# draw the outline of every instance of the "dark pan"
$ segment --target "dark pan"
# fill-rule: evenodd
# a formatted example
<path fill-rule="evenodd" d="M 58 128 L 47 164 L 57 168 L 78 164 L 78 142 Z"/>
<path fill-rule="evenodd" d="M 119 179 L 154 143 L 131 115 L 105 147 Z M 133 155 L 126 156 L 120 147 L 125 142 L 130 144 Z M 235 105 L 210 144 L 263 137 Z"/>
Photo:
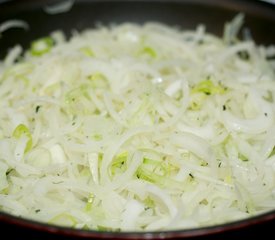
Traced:
<path fill-rule="evenodd" d="M 80 30 L 93 27 L 99 22 L 104 24 L 119 23 L 127 21 L 141 23 L 148 21 L 157 21 L 183 28 L 194 29 L 198 23 L 205 23 L 208 31 L 220 35 L 222 34 L 224 22 L 228 21 L 239 12 L 246 13 L 245 26 L 250 29 L 253 37 L 257 43 L 266 45 L 275 43 L 275 6 L 261 1 L 245 0 L 153 0 L 78 0 L 69 12 L 56 15 L 48 15 L 43 11 L 43 7 L 50 3 L 57 2 L 52 0 L 21 0 L 0 2 L 0 22 L 10 19 L 21 19 L 29 23 L 30 31 L 19 29 L 11 29 L 4 33 L 0 41 L 0 54 L 1 58 L 7 53 L 8 49 L 18 43 L 27 48 L 31 40 L 44 36 L 56 29 L 63 29 L 68 35 L 71 29 Z M 236 237 L 248 238 L 261 237 L 272 238 L 272 231 L 275 227 L 275 210 L 268 213 L 248 219 L 216 226 L 185 230 L 151 232 L 141 233 L 133 232 L 117 233 L 77 230 L 69 228 L 58 227 L 27 220 L 0 212 L 0 223 L 1 235 L 12 239 L 16 237 L 23 239 L 70 239 L 75 238 L 112 239 L 162 239 L 195 237 L 192 239 L 232 239 Z"/>

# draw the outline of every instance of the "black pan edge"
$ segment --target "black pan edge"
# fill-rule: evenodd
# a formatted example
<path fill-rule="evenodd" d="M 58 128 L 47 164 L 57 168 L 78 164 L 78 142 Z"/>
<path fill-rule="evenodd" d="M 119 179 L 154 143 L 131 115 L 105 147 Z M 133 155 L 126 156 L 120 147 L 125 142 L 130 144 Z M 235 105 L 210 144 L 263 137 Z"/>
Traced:
<path fill-rule="evenodd" d="M 273 222 L 272 226 L 275 227 L 275 210 L 267 213 L 247 219 L 221 225 L 196 229 L 192 229 L 172 231 L 146 232 L 147 233 L 137 232 L 113 233 L 107 232 L 89 231 L 53 226 L 24 219 L 0 212 L 0 222 L 10 225 L 25 228 L 39 232 L 48 233 L 54 235 L 88 238 L 104 238 L 127 239 L 138 239 L 136 238 L 150 239 L 177 238 L 203 236 L 211 234 L 226 233 L 232 232 L 236 230 L 255 227 L 259 224 L 264 224 L 267 222 Z M 202 7 L 207 9 L 211 8 L 215 8 L 223 11 L 228 12 L 225 18 L 229 20 L 229 16 L 233 16 L 238 12 L 244 12 L 247 16 L 247 26 L 256 24 L 255 29 L 261 34 L 266 34 L 264 41 L 260 36 L 258 42 L 261 43 L 275 43 L 275 6 L 264 2 L 245 0 L 226 0 L 222 1 L 218 0 L 173 0 L 167 1 L 163 0 L 89 0 L 79 0 L 76 5 L 81 5 L 85 7 L 94 4 L 94 6 L 124 6 L 121 11 L 125 11 L 126 5 L 133 4 L 140 7 L 138 11 L 142 10 L 142 6 L 146 8 L 154 6 L 166 6 L 168 1 L 171 7 L 181 5 L 198 7 Z M 0 22 L 12 17 L 28 19 L 28 14 L 38 12 L 45 19 L 47 15 L 42 11 L 42 7 L 49 3 L 58 2 L 55 0 L 21 0 L 19 1 L 10 1 L 0 5 Z M 21 38 L 25 38 L 25 44 L 32 39 L 44 34 L 43 29 L 36 30 L 35 25 L 32 33 L 28 32 L 24 33 L 20 30 L 9 30 L 6 35 L 12 38 L 20 33 Z M 7 50 L 11 45 L 7 43 L 11 42 L 4 36 L 4 41 L 0 40 L 0 56 L 3 49 Z M 262 25 L 256 25 L 260 22 L 265 23 L 269 22 L 274 24 L 268 31 L 264 29 L 260 31 Z M 52 16 L 55 19 L 61 18 L 65 20 L 68 13 Z M 178 18 L 167 18 L 173 24 Z M 81 28 L 85 27 L 83 23 L 75 26 Z M 153 11 L 156 17 L 161 11 Z M 222 23 L 217 23 L 219 27 L 218 31 L 221 31 L 221 27 Z M 116 8 L 116 13 L 119 13 L 120 8 Z M 145 18 L 136 20 L 143 22 Z M 108 17 L 103 20 L 108 23 Z M 51 26 L 46 30 L 48 31 L 53 28 Z M 119 21 L 123 20 L 120 15 Z M 194 25 L 193 21 L 189 26 Z M 77 14 L 71 16 L 77 17 Z M 146 13 L 150 12 L 147 9 Z M 128 13 L 123 16 L 127 16 Z M 252 34 L 254 33 L 252 28 Z"/>

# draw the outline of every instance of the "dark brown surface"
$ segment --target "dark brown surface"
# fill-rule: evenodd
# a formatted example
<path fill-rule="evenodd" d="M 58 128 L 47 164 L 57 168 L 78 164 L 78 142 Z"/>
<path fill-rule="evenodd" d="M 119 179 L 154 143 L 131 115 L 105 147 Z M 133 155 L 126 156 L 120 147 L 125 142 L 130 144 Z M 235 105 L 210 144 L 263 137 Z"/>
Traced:
<path fill-rule="evenodd" d="M 31 31 L 25 31 L 21 29 L 11 29 L 4 33 L 2 38 L 0 38 L 0 57 L 4 56 L 9 48 L 18 43 L 22 44 L 27 49 L 30 41 L 39 37 L 44 36 L 53 30 L 58 29 L 62 29 L 69 35 L 70 30 L 74 28 L 80 30 L 90 27 L 94 27 L 96 22 L 100 22 L 104 24 L 113 23 L 120 23 L 126 21 L 142 23 L 146 21 L 158 21 L 166 23 L 172 26 L 176 25 L 185 28 L 191 29 L 195 28 L 197 24 L 202 23 L 206 24 L 208 31 L 219 35 L 222 33 L 224 22 L 231 20 L 238 12 L 242 12 L 246 13 L 245 27 L 248 27 L 257 43 L 264 44 L 275 44 L 275 7 L 267 4 L 251 0 L 207 0 L 127 0 L 123 1 L 115 0 L 79 0 L 70 12 L 51 16 L 45 13 L 42 8 L 46 3 L 55 1 L 39 0 L 21 0 L 0 4 L 0 22 L 9 19 L 21 19 L 27 21 L 30 26 Z M 117 239 L 128 238 L 128 239 L 139 238 L 156 239 L 178 237 L 186 237 L 204 235 L 193 239 L 224 239 L 261 237 L 266 236 L 275 228 L 275 210 L 271 213 L 264 216 L 232 224 L 228 224 L 217 227 L 186 231 L 165 232 L 141 234 L 134 233 L 128 234 L 116 234 L 79 231 L 54 227 L 13 218 L 0 213 L 0 227 L 2 237 L 6 234 L 12 239 L 72 239 L 77 236 L 101 238 L 113 237 Z"/>
<path fill-rule="evenodd" d="M 45 225 L 36 224 L 29 226 L 30 222 L 21 222 L 16 219 L 8 219 L 9 223 L 5 222 L 0 216 L 0 227 L 2 236 L 8 236 L 9 239 L 13 239 L 44 240 L 61 240 L 65 239 L 69 240 L 80 239 L 89 239 L 93 238 L 98 239 L 166 239 L 176 238 L 179 239 L 191 237 L 195 240 L 206 239 L 204 240 L 211 239 L 216 240 L 221 239 L 225 240 L 240 239 L 258 239 L 264 237 L 267 239 L 273 239 L 273 233 L 275 226 L 274 212 L 272 221 L 272 214 L 267 217 L 266 221 L 261 221 L 264 219 L 254 219 L 253 221 L 249 220 L 248 222 L 244 221 L 237 223 L 222 226 L 214 228 L 207 228 L 199 230 L 151 233 L 145 235 L 133 233 L 129 234 L 117 234 L 89 232 L 79 232 L 66 229 L 51 227 L 45 227 Z"/>
<path fill-rule="evenodd" d="M 21 29 L 11 29 L 6 32 L 0 40 L 0 56 L 4 56 L 8 48 L 19 42 L 27 47 L 30 41 L 47 34 L 51 31 L 57 29 L 61 29 L 68 33 L 74 28 L 80 30 L 94 26 L 96 22 L 109 23 L 118 23 L 126 21 L 142 23 L 146 21 L 159 21 L 169 24 L 173 26 L 177 25 L 183 28 L 194 29 L 200 23 L 205 23 L 208 31 L 219 35 L 222 33 L 224 22 L 233 18 L 238 12 L 242 12 L 246 13 L 245 25 L 250 28 L 253 36 L 257 42 L 265 44 L 275 42 L 275 12 L 274 7 L 265 3 L 251 0 L 166 0 L 108 0 L 80 0 L 73 8 L 70 12 L 51 16 L 45 13 L 42 8 L 48 2 L 54 2 L 54 0 L 20 0 L 0 5 L 0 23 L 7 19 L 22 19 L 29 23 L 31 31 L 25 31 Z"/>

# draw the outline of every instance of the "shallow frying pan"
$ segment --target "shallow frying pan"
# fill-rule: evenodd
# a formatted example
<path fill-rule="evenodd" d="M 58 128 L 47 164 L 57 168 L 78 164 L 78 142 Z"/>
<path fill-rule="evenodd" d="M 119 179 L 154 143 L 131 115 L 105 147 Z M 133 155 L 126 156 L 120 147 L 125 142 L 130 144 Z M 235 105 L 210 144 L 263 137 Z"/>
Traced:
<path fill-rule="evenodd" d="M 127 21 L 141 23 L 148 21 L 159 21 L 173 26 L 177 25 L 183 28 L 194 29 L 198 23 L 205 23 L 208 31 L 220 35 L 222 34 L 224 22 L 230 20 L 239 12 L 244 12 L 246 16 L 244 27 L 248 27 L 257 43 L 266 45 L 275 43 L 275 6 L 262 1 L 244 0 L 126 0 L 82 0 L 76 1 L 72 9 L 68 12 L 55 15 L 48 15 L 43 10 L 44 6 L 58 1 L 52 0 L 30 0 L 0 1 L 0 22 L 10 19 L 21 19 L 29 23 L 30 31 L 25 31 L 21 29 L 11 29 L 4 33 L 0 40 L 0 54 L 1 58 L 7 53 L 8 49 L 18 43 L 28 48 L 30 41 L 46 35 L 56 29 L 63 29 L 68 35 L 71 29 L 81 30 L 90 27 L 94 27 L 96 23 L 100 22 L 104 24 L 113 23 L 119 23 Z M 133 232 L 125 233 L 115 233 L 88 231 L 52 226 L 19 218 L 0 212 L 0 223 L 1 235 L 10 238 L 18 237 L 26 239 L 69 239 L 73 238 L 120 239 L 148 239 L 181 238 L 191 237 L 208 239 L 231 239 L 235 237 L 273 237 L 269 234 L 275 227 L 275 210 L 263 215 L 244 220 L 217 226 L 186 230 L 138 233 Z"/>

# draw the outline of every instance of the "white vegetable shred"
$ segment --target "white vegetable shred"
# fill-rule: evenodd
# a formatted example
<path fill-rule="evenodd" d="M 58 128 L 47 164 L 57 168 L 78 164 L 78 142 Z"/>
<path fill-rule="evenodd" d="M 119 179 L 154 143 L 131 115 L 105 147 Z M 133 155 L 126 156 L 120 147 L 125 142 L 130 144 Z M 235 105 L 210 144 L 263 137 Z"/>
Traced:
<path fill-rule="evenodd" d="M 75 34 L 67 41 L 60 31 L 34 41 L 25 52 L 18 44 L 0 64 L 0 206 L 2 211 L 34 220 L 77 228 L 110 231 L 146 231 L 183 229 L 214 225 L 246 218 L 275 209 L 275 76 L 274 47 L 257 46 L 252 39 L 243 41 L 236 37 L 243 21 L 243 15 L 238 15 L 231 23 L 227 23 L 223 39 L 208 33 L 202 24 L 194 31 L 181 30 L 158 23 L 147 23 L 143 25 L 128 23 L 107 27 L 103 26 Z M 1 29 L 9 28 L 6 23 Z"/>
<path fill-rule="evenodd" d="M 57 14 L 64 13 L 70 11 L 74 4 L 75 0 L 63 0 L 60 2 L 56 3 L 53 5 L 45 6 L 44 9 L 45 12 L 52 15 Z"/>
<path fill-rule="evenodd" d="M 24 28 L 22 29 L 27 30 L 29 29 L 29 25 L 24 21 L 23 20 L 11 19 L 13 20 L 9 20 L 4 22 L 0 24 L 0 37 L 1 35 L 1 34 L 9 29 L 14 28 Z"/>

